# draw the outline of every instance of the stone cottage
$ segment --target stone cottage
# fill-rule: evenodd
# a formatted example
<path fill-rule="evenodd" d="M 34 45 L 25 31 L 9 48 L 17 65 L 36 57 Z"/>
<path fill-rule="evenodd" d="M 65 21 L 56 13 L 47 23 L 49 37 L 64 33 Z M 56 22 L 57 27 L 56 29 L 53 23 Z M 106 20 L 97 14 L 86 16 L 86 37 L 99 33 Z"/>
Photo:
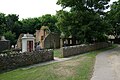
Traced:
<path fill-rule="evenodd" d="M 60 48 L 60 35 L 56 33 L 51 32 L 47 26 L 42 26 L 40 30 L 36 30 L 36 42 L 39 43 L 40 43 L 41 48 L 45 49 L 52 48 Z"/>
<path fill-rule="evenodd" d="M 0 36 L 0 52 L 5 50 L 10 49 L 10 41 L 8 40 L 6 40 L 4 36 Z"/>

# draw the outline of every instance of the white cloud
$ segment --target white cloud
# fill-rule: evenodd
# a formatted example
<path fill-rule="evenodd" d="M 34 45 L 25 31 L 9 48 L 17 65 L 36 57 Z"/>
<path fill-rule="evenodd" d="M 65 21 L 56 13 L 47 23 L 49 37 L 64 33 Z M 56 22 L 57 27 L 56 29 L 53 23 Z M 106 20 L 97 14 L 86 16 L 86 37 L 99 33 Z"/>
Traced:
<path fill-rule="evenodd" d="M 56 10 L 60 10 L 62 8 L 60 6 L 56 5 L 57 0 L 0 0 L 0 12 L 2 12 L 6 14 L 13 14 L 11 13 L 16 14 L 18 14 L 20 18 L 37 17 L 45 14 L 55 14 L 56 12 Z"/>
<path fill-rule="evenodd" d="M 2 12 L 6 14 L 18 14 L 21 20 L 21 18 L 24 18 L 33 17 L 37 17 L 41 16 L 45 14 L 55 14 L 56 12 L 56 10 L 60 10 L 61 8 L 60 6 L 56 5 L 57 0 L 0 0 L 0 12 Z M 117 1 L 115 0 L 111 0 L 111 1 L 110 3 L 114 1 Z"/>

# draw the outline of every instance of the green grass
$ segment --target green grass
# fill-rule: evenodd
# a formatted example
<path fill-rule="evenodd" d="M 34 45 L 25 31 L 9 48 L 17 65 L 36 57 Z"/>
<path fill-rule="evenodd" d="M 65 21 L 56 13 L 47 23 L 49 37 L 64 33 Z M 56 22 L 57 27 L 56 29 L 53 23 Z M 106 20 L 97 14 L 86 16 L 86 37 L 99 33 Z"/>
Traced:
<path fill-rule="evenodd" d="M 61 58 L 62 56 L 61 51 L 60 53 L 60 49 L 54 49 L 54 56 L 57 57 Z"/>
<path fill-rule="evenodd" d="M 97 54 L 103 51 L 114 48 L 116 46 L 112 46 L 112 47 L 100 50 L 96 50 L 96 51 L 89 52 L 89 54 L 83 54 L 76 56 L 70 60 L 69 60 L 62 62 L 55 63 L 43 66 L 40 66 L 28 69 L 29 68 L 21 68 L 8 72 L 7 72 L 0 74 L 0 80 L 90 80 L 91 76 L 92 76 L 94 64 L 95 62 L 95 58 Z"/>

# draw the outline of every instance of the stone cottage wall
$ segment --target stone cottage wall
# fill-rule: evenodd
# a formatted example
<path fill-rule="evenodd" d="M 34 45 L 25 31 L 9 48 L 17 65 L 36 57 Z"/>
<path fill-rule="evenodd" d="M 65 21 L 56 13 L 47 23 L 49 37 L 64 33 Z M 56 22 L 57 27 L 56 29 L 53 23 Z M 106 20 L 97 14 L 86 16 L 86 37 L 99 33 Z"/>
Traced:
<path fill-rule="evenodd" d="M 43 42 L 44 44 L 44 48 L 48 48 L 46 49 L 53 48 L 60 48 L 60 39 L 59 35 L 54 33 L 50 33 L 45 39 Z"/>
<path fill-rule="evenodd" d="M 8 40 L 6 41 L 0 41 L 0 52 L 7 49 L 10 49 L 10 41 Z"/>
<path fill-rule="evenodd" d="M 79 45 L 66 47 L 61 48 L 61 52 L 63 57 L 67 57 L 79 54 L 91 51 L 99 49 L 108 47 L 109 45 L 110 47 L 110 44 L 105 42 L 101 42 L 101 43 L 92 44 L 86 45 Z"/>
<path fill-rule="evenodd" d="M 19 53 L 3 54 L 0 54 L 0 71 L 8 69 L 14 69 L 20 67 L 34 64 L 42 62 L 49 61 L 54 59 L 53 56 L 53 50 L 44 50 L 46 51 L 42 51 L 36 52 L 38 51 L 33 52 L 29 52 Z"/>

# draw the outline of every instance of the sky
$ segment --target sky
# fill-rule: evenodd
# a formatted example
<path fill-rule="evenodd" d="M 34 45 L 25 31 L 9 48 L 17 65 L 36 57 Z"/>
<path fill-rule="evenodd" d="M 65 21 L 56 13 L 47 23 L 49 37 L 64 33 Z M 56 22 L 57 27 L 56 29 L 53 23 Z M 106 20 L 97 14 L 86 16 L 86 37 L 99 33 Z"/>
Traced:
<path fill-rule="evenodd" d="M 19 17 L 20 19 L 27 18 L 39 17 L 46 14 L 51 14 L 53 15 L 57 13 L 55 12 L 61 9 L 61 6 L 57 5 L 56 4 L 57 0 L 0 0 L 0 12 L 7 14 L 15 14 L 19 15 Z M 116 0 L 111 0 L 110 4 L 115 1 L 118 1 Z"/>

